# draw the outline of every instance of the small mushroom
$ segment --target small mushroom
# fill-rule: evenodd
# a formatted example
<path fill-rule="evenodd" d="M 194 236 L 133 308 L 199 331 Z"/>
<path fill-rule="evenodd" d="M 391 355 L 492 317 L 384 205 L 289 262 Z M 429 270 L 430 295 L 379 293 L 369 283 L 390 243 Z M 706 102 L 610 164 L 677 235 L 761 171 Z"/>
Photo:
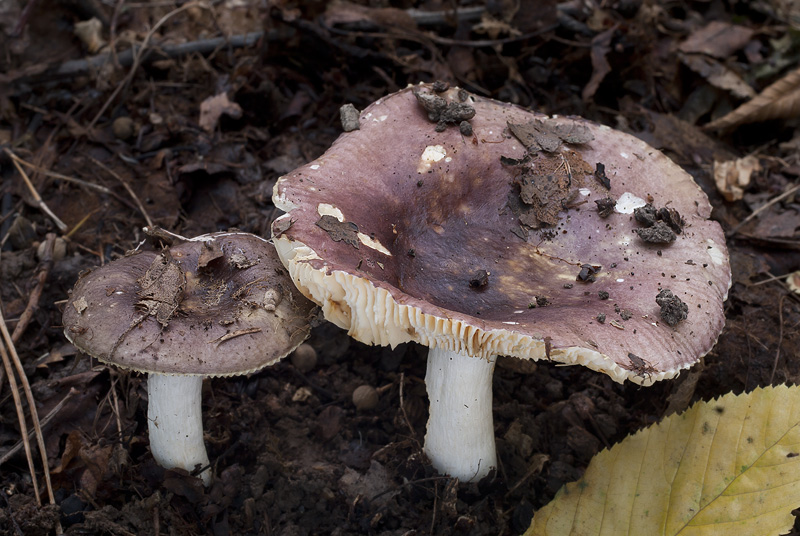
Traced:
<path fill-rule="evenodd" d="M 380 99 L 361 112 L 361 130 L 343 134 L 322 157 L 280 178 L 274 189 L 273 204 L 288 213 L 274 223 L 276 249 L 299 289 L 322 307 L 324 317 L 364 343 L 394 346 L 412 340 L 429 347 L 426 381 L 431 407 L 424 449 L 438 471 L 466 480 L 480 479 L 496 466 L 491 387 L 495 358 L 500 355 L 586 366 L 621 382 L 628 380 L 643 385 L 674 377 L 710 350 L 725 321 L 722 306 L 731 281 L 725 238 L 718 223 L 708 220 L 712 206 L 691 177 L 663 154 L 634 137 L 588 121 L 545 116 L 453 88 L 440 92 L 420 84 Z M 686 222 L 685 230 L 661 250 L 635 236 L 639 225 L 631 214 L 651 198 L 660 206 L 670 206 Z M 452 102 L 466 102 L 474 111 L 470 142 L 455 128 L 435 129 L 429 111 L 444 109 Z M 664 281 L 689 308 L 689 318 L 673 327 L 659 321 L 659 306 L 653 301 Z M 351 229 L 356 247 L 331 235 L 315 223 L 326 216 Z M 585 269 L 586 283 L 600 288 L 614 299 L 598 300 L 597 290 L 581 292 L 568 288 Z M 547 136 L 547 150 L 538 150 L 524 134 L 528 125 Z M 597 200 L 610 207 L 602 214 L 579 205 Z M 647 364 L 646 374 L 628 357 L 631 353 Z M 615 306 L 631 317 L 623 321 Z M 686 258 L 703 261 L 686 266 Z"/>
<path fill-rule="evenodd" d="M 207 486 L 210 482 L 209 460 L 203 441 L 201 386 L 204 377 L 248 374 L 275 363 L 295 349 L 309 334 L 314 305 L 297 293 L 267 240 L 247 233 L 230 232 L 205 235 L 187 240 L 162 251 L 139 251 L 93 270 L 78 280 L 63 313 L 64 334 L 76 347 L 106 363 L 148 374 L 148 423 L 151 452 L 158 463 L 165 467 L 197 471 Z"/>

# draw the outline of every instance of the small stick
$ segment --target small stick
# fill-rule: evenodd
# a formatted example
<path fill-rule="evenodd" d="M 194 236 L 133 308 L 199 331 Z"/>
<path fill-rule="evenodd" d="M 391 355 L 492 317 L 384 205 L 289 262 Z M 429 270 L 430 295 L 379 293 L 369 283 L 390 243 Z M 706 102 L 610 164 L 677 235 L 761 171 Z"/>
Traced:
<path fill-rule="evenodd" d="M 122 177 L 101 162 L 90 156 L 88 158 L 96 165 L 111 175 L 121 183 L 129 194 L 133 199 L 142 215 L 145 219 L 149 227 L 153 227 L 152 221 L 138 197 L 132 189 Z"/>
<path fill-rule="evenodd" d="M 62 233 L 67 230 L 68 226 L 55 215 L 44 202 L 27 175 L 24 170 L 17 161 L 13 152 L 6 148 L 3 150 L 10 156 L 15 167 L 20 174 L 39 208 L 50 217 Z"/>
<path fill-rule="evenodd" d="M 791 195 L 799 190 L 800 190 L 800 184 L 797 184 L 782 194 L 772 199 L 753 212 L 728 232 L 726 236 L 730 238 L 734 235 L 747 223 L 759 215 L 768 208 Z"/>
<path fill-rule="evenodd" d="M 121 91 L 129 85 L 133 78 L 141 62 L 144 52 L 148 49 L 150 41 L 157 30 L 171 18 L 175 15 L 192 8 L 198 8 L 209 9 L 209 6 L 194 2 L 189 2 L 163 16 L 146 34 L 141 47 L 135 54 L 131 67 L 128 73 L 121 83 L 119 83 L 115 89 L 95 116 L 86 128 L 90 131 L 102 116 Z"/>
<path fill-rule="evenodd" d="M 772 384 L 777 368 L 781 355 L 781 345 L 783 341 L 784 326 L 783 317 L 783 302 L 787 295 L 781 295 L 779 301 L 779 307 L 778 305 L 779 313 L 779 331 L 777 348 L 772 370 L 770 378 L 770 384 Z"/>
<path fill-rule="evenodd" d="M 11 364 L 4 344 L 0 343 L 0 353 L 9 383 L 14 401 L 19 423 L 24 447 L 34 490 L 34 494 L 38 505 L 41 506 L 41 499 L 39 494 L 38 483 L 36 475 L 30 443 L 28 439 L 28 432 L 22 404 L 19 394 L 19 390 Z"/>
<path fill-rule="evenodd" d="M 793 271 L 792 273 L 785 274 L 777 276 L 773 275 L 764 280 L 759 281 L 751 284 L 748 286 L 758 286 L 775 281 L 779 281 L 787 278 L 792 275 Z"/>
<path fill-rule="evenodd" d="M 42 433 L 35 400 L 32 393 L 29 382 L 13 342 L 7 328 L 2 312 L 2 307 L 0 307 L 0 331 L 19 375 L 28 404 L 31 418 L 36 435 L 38 446 L 42 460 L 44 476 L 50 504 L 55 504 L 55 500 L 51 482 L 46 449 Z M 12 384 L 12 391 L 18 397 L 16 382 L 13 377 L 13 371 L 9 370 L 10 364 L 7 367 L 7 373 L 9 377 L 9 383 Z M 4 357 L 4 364 L 8 361 Z M 37 493 L 37 501 L 39 501 L 38 492 Z M 28 434 L 24 430 L 22 434 Z"/>
<path fill-rule="evenodd" d="M 155 49 L 151 48 L 141 56 L 140 64 L 170 58 L 176 58 L 192 54 L 208 54 L 223 46 L 228 46 L 232 48 L 252 47 L 262 38 L 268 41 L 282 41 L 287 39 L 291 36 L 291 32 L 271 30 L 267 32 L 255 32 L 227 37 L 218 37 L 171 45 L 162 45 Z M 16 86 L 46 83 L 67 78 L 73 78 L 99 69 L 110 62 L 114 62 L 112 53 L 105 53 L 78 60 L 69 60 L 58 65 L 38 64 L 25 69 L 14 78 L 14 73 L 5 73 L 12 78 L 11 84 Z M 132 65 L 135 57 L 141 49 L 141 45 L 135 45 L 115 55 L 120 67 L 128 67 Z"/>
<path fill-rule="evenodd" d="M 35 287 L 31 293 L 25 309 L 20 316 L 16 326 L 11 336 L 11 340 L 15 344 L 18 342 L 31 320 L 35 310 L 38 306 L 39 301 L 50 271 L 53 265 L 53 252 L 56 237 L 54 233 L 48 233 L 46 237 L 44 253 L 40 262 L 40 269 L 36 276 L 37 282 Z"/>
<path fill-rule="evenodd" d="M 404 373 L 400 373 L 400 382 L 399 393 L 400 407 L 405 421 L 411 433 L 415 440 L 417 439 L 415 431 L 409 419 L 406 411 L 404 405 Z"/>
<path fill-rule="evenodd" d="M 72 183 L 85 188 L 95 190 L 114 197 L 119 201 L 131 208 L 135 208 L 126 200 L 107 187 L 64 175 L 56 172 L 50 171 L 20 158 L 19 156 L 12 154 L 11 158 L 24 166 L 32 169 L 37 172 L 50 177 Z"/>
<path fill-rule="evenodd" d="M 41 421 L 41 425 L 43 428 L 48 426 L 55 416 L 61 411 L 68 400 L 73 396 L 79 392 L 75 388 L 71 388 L 69 392 L 58 403 Z M 23 446 L 23 439 L 20 439 L 15 445 L 0 457 L 0 465 L 2 465 L 15 455 Z M 32 431 L 27 435 L 29 441 L 32 435 Z"/>

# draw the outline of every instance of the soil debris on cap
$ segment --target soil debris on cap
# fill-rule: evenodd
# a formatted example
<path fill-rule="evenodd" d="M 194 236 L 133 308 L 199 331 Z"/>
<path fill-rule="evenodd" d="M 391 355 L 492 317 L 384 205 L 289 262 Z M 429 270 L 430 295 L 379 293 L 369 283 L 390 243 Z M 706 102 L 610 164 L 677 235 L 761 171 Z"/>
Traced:
<path fill-rule="evenodd" d="M 602 267 L 597 265 L 581 264 L 581 269 L 575 280 L 590 283 L 596 281 L 596 275 L 598 274 Z"/>
<path fill-rule="evenodd" d="M 258 264 L 258 260 L 251 260 L 245 255 L 243 251 L 239 251 L 232 253 L 229 257 L 229 263 L 236 268 L 242 270 Z"/>
<path fill-rule="evenodd" d="M 448 124 L 459 124 L 473 118 L 475 114 L 475 108 L 462 102 L 457 102 L 449 101 L 443 97 L 419 91 L 414 91 L 413 93 L 418 102 L 427 113 L 429 120 L 437 123 L 436 128 L 437 133 L 445 130 Z"/>
<path fill-rule="evenodd" d="M 433 83 L 432 87 L 433 91 L 437 93 L 441 93 L 446 91 L 450 88 L 450 84 L 448 82 L 440 80 L 438 80 Z"/>
<path fill-rule="evenodd" d="M 637 234 L 643 241 L 650 243 L 663 244 L 667 244 L 675 241 L 677 237 L 676 233 L 665 223 L 661 221 L 657 221 L 653 226 L 634 229 L 633 232 Z"/>
<path fill-rule="evenodd" d="M 601 218 L 605 218 L 611 215 L 614 211 L 616 205 L 616 201 L 611 197 L 607 197 L 599 200 L 595 200 L 595 204 L 597 205 L 597 209 L 598 213 Z"/>
<path fill-rule="evenodd" d="M 682 233 L 685 222 L 677 210 L 667 207 L 663 207 L 657 210 L 650 202 L 642 207 L 634 208 L 634 218 L 643 228 L 633 230 L 645 241 L 653 243 L 671 243 L 677 238 L 677 234 Z"/>
<path fill-rule="evenodd" d="M 688 305 L 679 298 L 673 294 L 671 290 L 667 289 L 662 289 L 654 299 L 660 307 L 660 316 L 668 325 L 673 327 L 688 317 Z"/>
<path fill-rule="evenodd" d="M 469 281 L 470 288 L 476 289 L 480 289 L 485 288 L 488 284 L 490 272 L 488 272 L 485 270 L 479 270 L 473 274 Z"/>
<path fill-rule="evenodd" d="M 339 111 L 340 113 L 340 119 L 344 132 L 350 132 L 360 129 L 359 113 L 353 104 L 348 103 L 341 106 Z"/>
<path fill-rule="evenodd" d="M 676 234 L 681 234 L 686 223 L 680 215 L 678 211 L 675 209 L 667 207 L 663 207 L 657 211 L 657 216 L 659 220 L 665 222 Z"/>
<path fill-rule="evenodd" d="M 342 241 L 352 246 L 356 249 L 359 249 L 358 230 L 358 226 L 352 222 L 342 222 L 333 216 L 329 215 L 323 215 L 315 224 L 328 233 L 329 237 L 336 242 Z"/>
<path fill-rule="evenodd" d="M 637 375 L 642 376 L 646 376 L 651 374 L 657 372 L 655 368 L 649 363 L 645 360 L 635 354 L 628 352 L 628 359 L 630 360 L 631 366 L 630 370 L 633 370 Z"/>
<path fill-rule="evenodd" d="M 658 217 L 656 209 L 652 204 L 649 203 L 641 207 L 634 208 L 634 219 L 641 225 L 647 227 L 652 227 L 658 221 Z"/>
<path fill-rule="evenodd" d="M 606 314 L 604 313 L 599 313 L 596 317 L 597 321 L 602 324 L 604 324 L 606 320 Z"/>
<path fill-rule="evenodd" d="M 532 158 L 531 153 L 527 153 L 520 159 L 516 159 L 500 155 L 500 160 L 501 164 L 508 166 L 518 166 L 523 165 L 529 162 Z"/>
<path fill-rule="evenodd" d="M 154 316 L 164 329 L 180 305 L 182 294 L 186 284 L 184 274 L 167 249 L 155 258 L 144 275 L 137 280 L 137 284 L 141 287 L 137 294 L 140 299 L 135 305 L 144 312 L 140 320 L 135 318 L 134 323 L 139 323 L 148 316 Z"/>
<path fill-rule="evenodd" d="M 531 170 L 525 170 L 522 175 L 518 176 L 516 182 L 520 188 L 520 199 L 531 208 L 519 216 L 520 222 L 534 230 L 544 225 L 556 225 L 559 220 L 558 215 L 563 209 L 561 201 L 568 199 L 569 179 L 565 176 L 557 176 L 552 174 L 536 176 Z"/>
<path fill-rule="evenodd" d="M 610 179 L 606 176 L 605 169 L 605 165 L 601 163 L 596 163 L 596 168 L 594 172 L 594 176 L 601 184 L 601 185 L 607 189 L 611 189 L 611 184 Z"/>
<path fill-rule="evenodd" d="M 571 144 L 583 144 L 594 139 L 593 135 L 586 126 L 575 123 L 569 124 L 551 124 L 537 119 L 529 122 L 520 124 L 508 123 L 509 129 L 520 142 L 531 152 L 537 152 L 541 150 L 551 153 L 556 151 L 563 142 Z"/>

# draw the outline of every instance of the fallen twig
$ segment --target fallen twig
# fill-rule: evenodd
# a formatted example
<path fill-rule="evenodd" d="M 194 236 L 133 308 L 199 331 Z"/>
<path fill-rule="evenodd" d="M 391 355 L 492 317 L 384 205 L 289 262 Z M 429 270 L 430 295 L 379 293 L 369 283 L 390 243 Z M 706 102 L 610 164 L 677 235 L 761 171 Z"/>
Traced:
<path fill-rule="evenodd" d="M 120 182 L 137 205 L 138 209 L 146 220 L 148 227 L 153 227 L 153 222 L 136 194 L 124 179 L 118 174 L 101 162 L 90 156 L 88 158 L 96 165 L 111 175 Z"/>
<path fill-rule="evenodd" d="M 117 64 L 121 67 L 131 67 L 137 55 L 142 51 L 139 61 L 140 65 L 171 58 L 176 58 L 196 53 L 206 55 L 224 46 L 235 48 L 252 47 L 261 40 L 274 41 L 289 38 L 289 33 L 276 31 L 262 32 L 258 31 L 229 37 L 217 37 L 173 45 L 155 46 L 142 52 L 144 46 L 136 45 L 117 54 Z M 23 87 L 51 82 L 81 76 L 100 69 L 115 60 L 111 52 L 77 60 L 71 60 L 55 65 L 40 64 L 29 67 L 22 71 L 8 73 L 4 76 L 0 75 L 0 82 L 5 81 L 18 89 Z"/>
<path fill-rule="evenodd" d="M 55 215 L 44 202 L 32 183 L 13 152 L 6 148 L 3 150 L 10 156 L 15 167 L 22 177 L 26 185 L 34 199 L 37 205 L 46 215 L 50 217 L 58 228 L 62 233 L 67 230 L 68 226 Z"/>
<path fill-rule="evenodd" d="M 104 186 L 96 184 L 48 170 L 27 161 L 17 155 L 12 153 L 11 158 L 21 164 L 37 172 L 52 178 L 75 184 L 81 187 L 94 190 L 111 196 L 131 208 L 136 208 L 123 198 L 108 188 Z"/>
<path fill-rule="evenodd" d="M 78 392 L 75 388 L 71 388 L 68 392 L 48 414 L 41 421 L 41 427 L 46 428 L 56 415 L 61 411 L 68 400 Z M 0 457 L 0 465 L 4 464 L 18 452 L 23 447 L 24 439 L 21 439 Z M 28 442 L 34 431 L 30 431 L 27 436 Z"/>
<path fill-rule="evenodd" d="M 738 224 L 727 233 L 727 237 L 731 237 L 737 233 L 743 226 L 753 219 L 759 216 L 763 211 L 800 190 L 800 184 L 797 184 L 782 194 L 772 199 L 754 211 Z"/>
<path fill-rule="evenodd" d="M 29 408 L 29 412 L 34 429 L 43 465 L 43 471 L 50 504 L 56 504 L 50 476 L 47 454 L 34 397 L 32 393 L 28 379 L 16 350 L 14 343 L 8 331 L 2 311 L 2 304 L 0 304 L 0 332 L 9 352 L 5 351 L 4 345 L 0 342 L 0 348 L 6 371 L 15 401 L 18 405 L 18 416 L 21 416 L 21 429 L 26 436 L 27 431 L 17 388 L 16 383 L 11 365 L 8 361 L 8 356 L 10 356 L 21 382 Z M 38 490 L 36 483 L 35 473 L 32 473 L 34 487 Z M 62 534 L 60 523 L 57 527 L 57 534 Z M 39 495 L 36 491 L 37 503 L 41 504 Z M 29 462 L 33 469 L 32 457 Z M 26 454 L 30 451 L 29 445 Z"/>
<path fill-rule="evenodd" d="M 141 46 L 134 55 L 130 70 L 121 83 L 117 85 L 115 89 L 85 129 L 90 131 L 119 94 L 128 87 L 140 65 L 143 55 L 148 48 L 151 40 L 156 31 L 168 21 L 172 17 L 184 11 L 195 8 L 199 8 L 208 9 L 208 6 L 194 2 L 190 2 L 179 7 L 168 13 L 158 20 L 154 26 L 146 34 Z"/>
<path fill-rule="evenodd" d="M 40 263 L 39 270 L 36 276 L 37 281 L 36 285 L 30 295 L 25 309 L 19 318 L 11 337 L 12 342 L 16 344 L 19 340 L 30 322 L 37 307 L 47 279 L 50 271 L 53 265 L 53 253 L 56 236 L 54 233 L 48 233 L 46 237 L 44 251 Z"/>
<path fill-rule="evenodd" d="M 34 494 L 38 505 L 41 506 L 41 502 L 33 457 L 28 437 L 28 433 L 26 421 L 17 383 L 9 357 L 4 344 L 0 343 L 0 358 L 2 358 L 4 368 L 6 372 L 14 401 L 21 432 L 24 447 L 34 490 Z"/>

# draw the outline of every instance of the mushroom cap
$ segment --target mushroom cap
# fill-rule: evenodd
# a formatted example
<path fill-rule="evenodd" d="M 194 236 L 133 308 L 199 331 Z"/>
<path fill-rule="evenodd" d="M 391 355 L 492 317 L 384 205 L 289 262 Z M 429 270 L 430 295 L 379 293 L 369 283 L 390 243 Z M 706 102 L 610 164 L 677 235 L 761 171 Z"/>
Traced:
<path fill-rule="evenodd" d="M 724 325 L 723 303 L 730 285 L 730 270 L 724 236 L 718 223 L 708 220 L 711 210 L 708 199 L 688 174 L 657 150 L 634 137 L 585 120 L 545 116 L 453 88 L 440 96 L 475 107 L 470 129 L 433 123 L 414 92 L 432 93 L 430 86 L 422 85 L 403 89 L 370 105 L 360 115 L 360 130 L 342 134 L 322 157 L 280 178 L 274 189 L 273 202 L 286 213 L 273 223 L 273 242 L 300 291 L 320 305 L 325 317 L 362 342 L 393 346 L 409 340 L 481 357 L 497 354 L 578 364 L 609 374 L 614 380 L 647 384 L 675 376 L 710 350 Z M 632 212 L 649 198 L 658 207 L 676 209 L 686 224 L 670 244 L 650 244 L 633 232 L 640 227 Z M 537 120 L 545 133 L 560 132 L 563 136 L 552 150 L 528 151 L 508 125 L 525 125 Z M 667 288 L 688 306 L 688 317 L 672 326 L 661 318 L 656 296 Z M 616 202 L 612 215 L 602 218 L 594 202 L 611 196 Z M 598 162 L 604 165 L 610 189 L 594 176 Z M 553 221 L 552 225 L 531 222 L 531 217 Z"/>
<path fill-rule="evenodd" d="M 81 275 L 66 305 L 63 315 L 65 336 L 79 349 L 107 363 L 142 372 L 168 374 L 218 376 L 245 374 L 275 363 L 288 354 L 307 338 L 315 306 L 296 290 L 269 241 L 248 233 L 228 232 L 205 235 L 172 246 L 162 251 L 139 251 Z"/>

